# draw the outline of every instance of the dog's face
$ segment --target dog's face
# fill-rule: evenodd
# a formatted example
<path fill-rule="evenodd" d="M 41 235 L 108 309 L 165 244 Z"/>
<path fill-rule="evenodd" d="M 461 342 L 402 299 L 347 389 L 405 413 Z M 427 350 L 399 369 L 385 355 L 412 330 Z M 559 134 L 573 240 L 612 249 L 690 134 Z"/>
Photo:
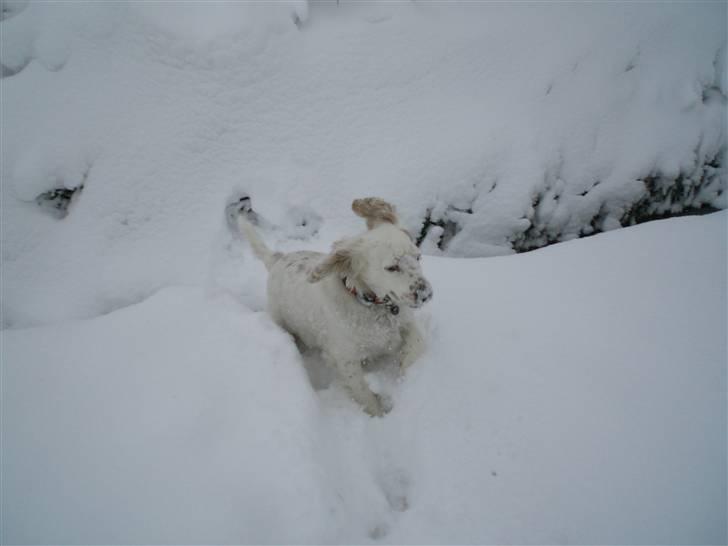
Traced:
<path fill-rule="evenodd" d="M 413 243 L 411 237 L 396 224 L 397 220 L 393 207 L 382 200 L 370 198 L 355 201 L 353 207 L 355 212 L 367 219 L 369 231 L 358 237 L 337 242 L 332 252 L 314 269 L 309 278 L 310 282 L 315 282 L 328 275 L 334 273 L 358 290 L 373 296 L 380 300 L 388 300 L 399 305 L 406 305 L 413 308 L 419 307 L 432 298 L 432 287 L 424 276 L 420 264 L 420 251 Z"/>
<path fill-rule="evenodd" d="M 420 251 L 412 242 L 408 234 L 402 230 L 390 224 L 383 224 L 364 234 L 355 244 L 355 253 L 359 255 L 354 257 L 353 264 L 358 267 L 353 268 L 355 282 L 368 288 L 381 299 L 388 297 L 394 302 L 416 308 L 427 302 L 432 296 L 432 287 L 424 276 L 420 264 Z"/>

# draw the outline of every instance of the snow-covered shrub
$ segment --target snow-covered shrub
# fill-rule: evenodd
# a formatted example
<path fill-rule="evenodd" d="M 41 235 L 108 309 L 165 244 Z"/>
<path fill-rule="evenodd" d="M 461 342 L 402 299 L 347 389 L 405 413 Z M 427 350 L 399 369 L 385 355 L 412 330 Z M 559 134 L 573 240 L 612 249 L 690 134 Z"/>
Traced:
<path fill-rule="evenodd" d="M 376 194 L 395 203 L 405 226 L 429 253 L 451 256 L 493 256 L 526 250 L 670 214 L 725 207 L 726 3 L 421 3 L 341 3 L 160 2 L 32 2 L 1 22 L 1 63 L 13 76 L 2 79 L 2 241 L 5 307 L 18 323 L 97 314 L 112 302 L 132 302 L 162 286 L 219 277 L 211 268 L 224 241 L 223 207 L 232 189 L 240 185 L 250 192 L 260 213 L 279 229 L 268 236 L 281 249 L 308 247 L 323 249 L 362 226 L 349 209 L 353 198 Z M 73 189 L 91 164 L 82 195 L 65 221 L 56 222 L 31 205 L 38 195 L 61 188 Z M 44 286 L 54 302 L 47 301 L 37 287 Z"/>
<path fill-rule="evenodd" d="M 691 172 L 672 177 L 659 173 L 650 174 L 635 182 L 643 187 L 641 195 L 629 202 L 611 203 L 606 199 L 591 219 L 585 218 L 576 236 L 586 236 L 621 227 L 633 225 L 647 221 L 681 215 L 712 212 L 725 207 L 725 169 L 721 166 L 721 156 L 716 156 L 697 167 Z M 515 251 L 527 251 L 574 238 L 574 231 L 564 233 L 564 215 L 559 216 L 559 212 L 565 212 L 562 201 L 564 186 L 563 182 L 553 187 L 548 186 L 533 198 L 532 214 L 528 219 L 530 223 L 527 229 L 512 239 L 512 245 Z M 586 197 L 590 190 L 586 190 L 580 197 Z"/>

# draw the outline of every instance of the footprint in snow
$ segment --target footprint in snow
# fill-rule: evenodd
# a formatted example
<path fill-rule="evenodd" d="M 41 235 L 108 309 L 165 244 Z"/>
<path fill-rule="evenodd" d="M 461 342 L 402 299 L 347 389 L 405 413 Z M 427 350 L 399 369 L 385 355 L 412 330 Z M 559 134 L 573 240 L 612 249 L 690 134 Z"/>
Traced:
<path fill-rule="evenodd" d="M 378 480 L 380 486 L 391 509 L 397 512 L 404 512 L 408 510 L 409 506 L 408 492 L 410 484 L 409 479 L 401 469 L 392 469 L 382 473 Z"/>
<path fill-rule="evenodd" d="M 380 540 L 386 538 L 389 532 L 389 527 L 385 524 L 381 524 L 374 527 L 369 531 L 368 535 L 370 539 L 375 540 Z"/>

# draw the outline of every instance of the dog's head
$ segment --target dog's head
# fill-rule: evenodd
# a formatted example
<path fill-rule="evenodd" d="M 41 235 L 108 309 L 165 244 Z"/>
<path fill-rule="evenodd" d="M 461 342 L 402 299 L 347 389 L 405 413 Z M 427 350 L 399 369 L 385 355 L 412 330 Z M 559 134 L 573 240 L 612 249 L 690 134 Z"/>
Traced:
<path fill-rule="evenodd" d="M 316 266 L 309 276 L 309 282 L 316 282 L 334 273 L 350 286 L 381 301 L 385 299 L 394 303 L 415 308 L 419 307 L 432 298 L 432 287 L 423 275 L 420 265 L 420 252 L 413 242 L 411 236 L 403 229 L 399 227 L 396 212 L 392 205 L 378 198 L 356 199 L 351 206 L 356 214 L 366 219 L 369 230 L 360 236 L 335 242 L 331 253 Z"/>

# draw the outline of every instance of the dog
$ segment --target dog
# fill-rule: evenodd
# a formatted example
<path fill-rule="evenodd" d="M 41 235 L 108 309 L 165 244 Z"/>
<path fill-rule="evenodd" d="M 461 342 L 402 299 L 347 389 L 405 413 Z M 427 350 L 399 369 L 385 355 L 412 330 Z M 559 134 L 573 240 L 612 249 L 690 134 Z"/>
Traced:
<path fill-rule="evenodd" d="M 326 364 L 334 370 L 348 393 L 370 416 L 382 416 L 387 409 L 380 396 L 371 391 L 365 379 L 362 366 L 383 357 L 394 356 L 398 361 L 401 375 L 424 351 L 424 339 L 415 322 L 413 311 L 432 299 L 433 291 L 420 266 L 421 253 L 408 233 L 398 225 L 398 218 L 394 206 L 381 199 L 372 197 L 354 200 L 352 206 L 353 212 L 366 220 L 367 231 L 357 236 L 336 241 L 329 254 L 307 251 L 287 253 L 272 252 L 261 239 L 254 226 L 261 224 L 261 219 L 252 209 L 250 196 L 244 195 L 228 205 L 228 220 L 249 242 L 256 257 L 262 261 L 268 272 L 267 291 L 269 311 L 274 321 L 305 347 L 320 350 Z"/>

